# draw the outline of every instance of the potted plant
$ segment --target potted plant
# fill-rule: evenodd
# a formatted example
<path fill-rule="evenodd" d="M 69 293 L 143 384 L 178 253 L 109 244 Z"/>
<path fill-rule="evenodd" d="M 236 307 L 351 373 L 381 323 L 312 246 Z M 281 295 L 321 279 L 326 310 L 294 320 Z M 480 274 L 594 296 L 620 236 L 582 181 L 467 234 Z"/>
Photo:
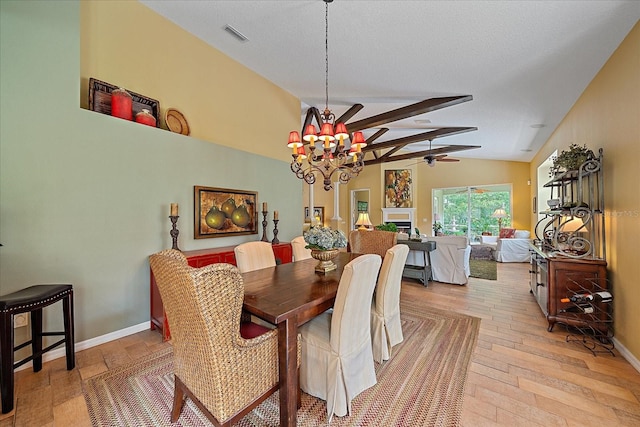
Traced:
<path fill-rule="evenodd" d="M 442 235 L 442 228 L 443 228 L 441 223 L 436 221 L 435 223 L 434 221 L 433 228 L 434 236 L 438 236 Z"/>
<path fill-rule="evenodd" d="M 586 145 L 581 146 L 571 143 L 568 150 L 562 150 L 558 156 L 553 158 L 553 164 L 552 171 L 555 173 L 565 171 L 577 170 L 584 163 L 588 160 L 592 159 L 595 157 L 593 152 L 586 147 Z"/>
<path fill-rule="evenodd" d="M 377 226 L 376 224 L 375 229 L 383 231 L 386 231 L 397 232 L 397 225 L 394 223 L 383 223 L 378 225 Z"/>

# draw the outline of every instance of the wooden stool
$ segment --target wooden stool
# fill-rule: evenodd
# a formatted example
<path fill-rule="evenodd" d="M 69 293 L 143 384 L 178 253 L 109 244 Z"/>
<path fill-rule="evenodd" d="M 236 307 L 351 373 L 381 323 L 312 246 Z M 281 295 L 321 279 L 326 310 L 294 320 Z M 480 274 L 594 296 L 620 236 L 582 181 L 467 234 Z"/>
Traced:
<path fill-rule="evenodd" d="M 72 370 L 75 366 L 74 336 L 73 293 L 72 285 L 64 284 L 54 284 L 50 285 L 35 285 L 0 297 L 0 378 L 2 409 L 2 413 L 8 413 L 13 409 L 14 391 L 14 369 L 28 362 L 33 360 L 33 371 L 38 373 L 42 368 L 42 355 L 63 343 L 65 344 L 66 354 L 67 370 Z M 60 300 L 63 300 L 64 332 L 42 332 L 42 308 L 50 305 Z M 14 314 L 30 312 L 31 322 L 31 340 L 14 347 Z M 14 352 L 30 344 L 32 348 L 32 354 L 24 359 L 14 363 Z M 65 335 L 63 339 L 42 349 L 42 336 L 61 336 Z"/>

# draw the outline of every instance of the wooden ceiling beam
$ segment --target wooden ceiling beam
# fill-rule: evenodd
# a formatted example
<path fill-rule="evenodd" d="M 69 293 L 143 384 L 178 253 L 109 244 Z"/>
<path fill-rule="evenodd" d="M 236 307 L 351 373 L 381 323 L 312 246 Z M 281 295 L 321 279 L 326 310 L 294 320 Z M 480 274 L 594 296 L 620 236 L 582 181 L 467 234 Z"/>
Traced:
<path fill-rule="evenodd" d="M 429 112 L 455 105 L 472 100 L 472 95 L 457 96 L 433 98 L 427 99 L 410 105 L 366 118 L 361 120 L 346 124 L 348 132 L 353 132 L 383 125 L 392 122 L 412 117 Z"/>
<path fill-rule="evenodd" d="M 344 123 L 347 121 L 365 107 L 361 104 L 355 104 L 351 107 L 343 114 L 339 118 L 335 120 L 335 123 Z"/>
<path fill-rule="evenodd" d="M 368 146 L 362 149 L 363 152 L 399 146 L 404 146 L 412 143 L 424 141 L 468 132 L 477 130 L 477 127 L 445 127 L 426 132 L 421 133 L 379 143 L 367 145 Z"/>

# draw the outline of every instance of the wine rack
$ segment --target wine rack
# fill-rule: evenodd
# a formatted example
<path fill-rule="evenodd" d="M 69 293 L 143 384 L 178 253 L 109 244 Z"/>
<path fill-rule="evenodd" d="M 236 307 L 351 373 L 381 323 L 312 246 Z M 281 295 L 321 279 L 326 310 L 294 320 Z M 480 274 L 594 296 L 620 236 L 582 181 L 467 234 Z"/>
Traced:
<path fill-rule="evenodd" d="M 586 302 L 559 302 L 559 311 L 569 318 L 574 318 L 568 324 L 569 333 L 566 338 L 566 342 L 572 342 L 580 344 L 591 351 L 594 356 L 600 353 L 608 353 L 615 356 L 613 352 L 614 346 L 613 339 L 613 303 L 612 299 L 606 302 L 594 300 Z M 576 276 L 567 278 L 570 283 L 567 287 L 567 293 L 566 298 L 577 297 L 586 294 L 594 294 L 605 291 L 612 295 L 611 290 L 606 278 L 587 278 Z M 573 309 L 580 312 L 566 312 Z"/>

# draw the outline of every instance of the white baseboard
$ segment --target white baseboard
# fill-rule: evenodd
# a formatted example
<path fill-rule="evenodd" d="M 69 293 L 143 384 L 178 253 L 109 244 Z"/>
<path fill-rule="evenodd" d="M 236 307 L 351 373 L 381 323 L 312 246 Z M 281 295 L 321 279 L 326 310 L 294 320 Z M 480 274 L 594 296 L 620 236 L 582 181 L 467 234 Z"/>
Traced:
<path fill-rule="evenodd" d="M 80 342 L 75 344 L 75 351 L 77 352 L 121 338 L 130 335 L 149 329 L 150 329 L 150 321 L 145 321 L 145 322 L 123 329 L 109 333 L 104 335 Z M 43 355 L 42 359 L 43 363 L 55 359 L 66 356 L 65 347 L 61 345 L 62 346 L 48 352 Z M 32 362 L 29 362 L 15 369 L 17 371 L 32 367 Z"/>
<path fill-rule="evenodd" d="M 613 340 L 615 347 L 626 360 L 640 373 L 640 361 L 630 352 L 613 336 Z"/>

